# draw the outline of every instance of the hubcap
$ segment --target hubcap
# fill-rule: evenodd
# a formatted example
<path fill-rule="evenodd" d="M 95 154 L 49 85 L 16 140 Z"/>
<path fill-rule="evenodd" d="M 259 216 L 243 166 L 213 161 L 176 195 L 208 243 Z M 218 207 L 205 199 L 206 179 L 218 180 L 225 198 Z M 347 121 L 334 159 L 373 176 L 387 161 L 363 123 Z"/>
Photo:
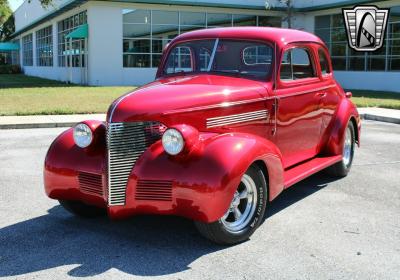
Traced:
<path fill-rule="evenodd" d="M 244 229 L 250 222 L 253 216 L 256 209 L 257 201 L 257 190 L 256 185 L 253 179 L 249 176 L 245 174 L 242 178 L 238 188 L 235 193 L 229 208 L 225 214 L 220 220 L 228 231 L 235 233 L 240 231 Z"/>
<path fill-rule="evenodd" d="M 351 161 L 352 145 L 352 137 L 350 128 L 347 128 L 346 131 L 344 144 L 343 153 L 343 163 L 347 166 L 349 165 Z"/>

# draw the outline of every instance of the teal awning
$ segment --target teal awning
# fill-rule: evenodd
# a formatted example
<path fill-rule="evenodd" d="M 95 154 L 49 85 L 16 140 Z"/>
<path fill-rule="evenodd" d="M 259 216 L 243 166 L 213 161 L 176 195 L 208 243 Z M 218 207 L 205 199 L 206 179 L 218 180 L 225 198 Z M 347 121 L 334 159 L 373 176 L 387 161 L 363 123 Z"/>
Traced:
<path fill-rule="evenodd" d="M 64 38 L 68 39 L 79 39 L 88 38 L 88 24 L 85 24 L 80 26 L 70 33 Z"/>
<path fill-rule="evenodd" d="M 9 51 L 18 51 L 20 48 L 19 44 L 15 43 L 7 42 L 0 42 L 0 51 L 4 51 L 2 52 Z"/>

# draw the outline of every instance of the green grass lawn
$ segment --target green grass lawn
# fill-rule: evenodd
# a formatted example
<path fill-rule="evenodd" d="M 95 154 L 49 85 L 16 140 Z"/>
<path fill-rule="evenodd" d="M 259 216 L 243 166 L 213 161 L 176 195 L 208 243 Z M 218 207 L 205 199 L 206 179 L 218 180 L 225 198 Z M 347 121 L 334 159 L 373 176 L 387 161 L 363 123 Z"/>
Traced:
<path fill-rule="evenodd" d="M 378 107 L 383 108 L 396 109 L 400 110 L 400 93 L 386 92 L 373 91 L 357 90 L 350 90 L 353 94 L 352 101 L 359 107 Z"/>
<path fill-rule="evenodd" d="M 113 100 L 125 93 L 134 90 L 136 87 L 97 87 L 70 85 L 56 81 L 21 75 L 0 75 L 0 115 L 33 115 L 44 114 L 48 115 L 55 114 L 101 113 L 105 113 Z"/>
<path fill-rule="evenodd" d="M 105 113 L 112 101 L 127 92 L 133 91 L 136 87 L 98 87 L 71 85 L 56 81 L 23 75 L 0 75 L 0 116 L 9 115 L 33 115 L 44 114 L 49 115 L 54 114 Z M 400 93 L 382 92 L 358 90 L 350 90 L 353 94 L 353 102 L 360 107 L 380 107 L 385 108 L 400 109 Z"/>

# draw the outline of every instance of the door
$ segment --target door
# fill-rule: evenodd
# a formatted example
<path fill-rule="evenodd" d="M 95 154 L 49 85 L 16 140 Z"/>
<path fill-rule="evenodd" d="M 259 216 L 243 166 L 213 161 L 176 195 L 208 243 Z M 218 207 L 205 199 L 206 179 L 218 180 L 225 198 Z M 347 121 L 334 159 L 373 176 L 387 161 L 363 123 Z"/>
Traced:
<path fill-rule="evenodd" d="M 328 58 L 328 51 L 320 46 L 318 49 L 318 54 L 321 76 L 322 85 L 325 87 L 325 95 L 320 99 L 320 105 L 322 113 L 322 123 L 321 134 L 324 135 L 329 125 L 332 121 L 340 99 L 338 87 L 336 85 L 331 68 L 331 64 Z"/>
<path fill-rule="evenodd" d="M 322 115 L 320 111 L 320 101 L 325 93 L 320 87 L 321 83 L 315 61 L 315 56 L 311 46 L 303 45 L 291 45 L 283 53 L 277 79 L 277 86 L 275 91 L 276 105 L 276 129 L 275 142 L 282 154 L 284 167 L 287 168 L 301 162 L 314 157 L 317 155 L 322 123 Z"/>

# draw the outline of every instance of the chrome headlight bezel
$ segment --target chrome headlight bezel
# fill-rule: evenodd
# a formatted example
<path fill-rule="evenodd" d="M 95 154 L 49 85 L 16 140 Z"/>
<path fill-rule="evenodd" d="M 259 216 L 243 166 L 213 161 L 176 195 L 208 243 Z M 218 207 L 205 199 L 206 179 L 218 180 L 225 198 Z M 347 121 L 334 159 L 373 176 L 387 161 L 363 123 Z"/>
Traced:
<path fill-rule="evenodd" d="M 93 132 L 89 126 L 87 124 L 83 123 L 79 123 L 74 127 L 73 131 L 73 135 L 74 141 L 77 146 L 81 148 L 85 148 L 89 146 L 93 141 Z"/>
<path fill-rule="evenodd" d="M 173 156 L 177 155 L 182 152 L 185 146 L 185 141 L 183 136 L 181 132 L 178 130 L 174 128 L 168 128 L 164 133 L 162 137 L 162 144 L 164 149 L 168 154 Z"/>

